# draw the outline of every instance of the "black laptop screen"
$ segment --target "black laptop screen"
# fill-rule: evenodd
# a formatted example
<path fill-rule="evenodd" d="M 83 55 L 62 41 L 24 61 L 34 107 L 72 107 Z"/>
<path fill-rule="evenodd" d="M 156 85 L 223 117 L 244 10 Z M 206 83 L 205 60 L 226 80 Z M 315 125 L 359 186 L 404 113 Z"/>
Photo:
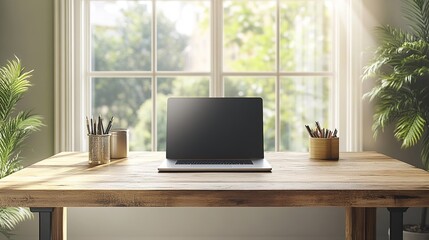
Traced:
<path fill-rule="evenodd" d="M 263 142 L 263 105 L 262 98 L 168 98 L 167 115 L 167 159 L 256 159 L 264 157 Z"/>

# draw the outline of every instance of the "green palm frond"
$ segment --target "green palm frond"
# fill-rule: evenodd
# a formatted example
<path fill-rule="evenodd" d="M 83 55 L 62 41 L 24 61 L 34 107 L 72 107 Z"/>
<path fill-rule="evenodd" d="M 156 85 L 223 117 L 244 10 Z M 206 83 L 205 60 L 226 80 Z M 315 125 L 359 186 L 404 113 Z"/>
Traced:
<path fill-rule="evenodd" d="M 413 41 L 416 39 L 413 35 L 406 32 L 400 29 L 393 27 L 389 25 L 384 25 L 376 28 L 376 33 L 378 37 L 380 43 L 380 47 L 382 47 L 378 49 L 383 51 L 377 52 L 380 54 L 387 54 L 392 53 L 388 50 L 396 49 L 400 47 L 404 42 L 408 42 Z"/>
<path fill-rule="evenodd" d="M 4 235 L 7 239 L 11 239 L 13 235 L 11 232 L 16 225 L 28 219 L 32 219 L 33 218 L 33 214 L 31 212 L 28 208 L 16 207 L 12 207 L 8 208 L 0 208 L 0 234 Z"/>
<path fill-rule="evenodd" d="M 376 29 L 380 43 L 375 52 L 373 60 L 364 68 L 363 79 L 373 79 L 375 83 L 372 89 L 363 96 L 376 104 L 375 108 L 373 124 L 374 137 L 389 124 L 395 124 L 394 136 L 402 143 L 402 147 L 407 148 L 413 146 L 421 140 L 423 147 L 421 155 L 425 168 L 429 170 L 429 120 L 429 0 L 404 0 L 406 4 L 404 11 L 405 17 L 409 22 L 410 32 L 389 26 L 381 26 Z"/>
<path fill-rule="evenodd" d="M 419 111 L 409 111 L 408 113 L 400 117 L 397 122 L 396 127 L 394 131 L 394 134 L 397 139 L 402 141 L 402 147 L 407 148 L 415 145 L 420 139 L 422 137 L 426 122 L 426 120 L 421 115 Z"/>
<path fill-rule="evenodd" d="M 411 101 L 413 93 L 407 89 L 401 89 L 398 91 L 392 88 L 379 86 L 375 92 L 371 92 L 367 93 L 370 97 L 370 99 L 376 99 L 377 103 L 375 107 L 375 112 L 373 118 L 373 124 L 372 129 L 374 133 L 374 138 L 376 138 L 379 132 L 384 130 L 386 126 L 396 120 L 403 115 L 409 114 L 407 112 L 415 103 Z"/>
<path fill-rule="evenodd" d="M 0 208 L 0 229 L 8 231 L 13 229 L 15 225 L 27 219 L 31 219 L 33 215 L 32 214 L 28 208 L 16 207 L 12 207 L 8 208 Z"/>
<path fill-rule="evenodd" d="M 405 9 L 404 7 L 405 18 L 409 21 L 409 25 L 415 35 L 424 40 L 429 42 L 429 2 L 426 0 L 408 0 Z"/>
<path fill-rule="evenodd" d="M 43 125 L 40 116 L 34 115 L 25 111 L 15 112 L 15 107 L 18 102 L 31 85 L 29 79 L 31 76 L 31 71 L 25 72 L 20 61 L 18 58 L 14 60 L 7 62 L 6 66 L 0 68 L 0 179 L 22 168 L 20 154 L 20 150 L 22 145 L 29 134 L 37 130 Z M 32 217 L 32 214 L 28 208 L 0 208 L 0 233 L 9 238 L 12 230 L 16 224 Z"/>
<path fill-rule="evenodd" d="M 363 79 L 368 79 L 373 77 L 377 77 L 378 74 L 386 75 L 390 73 L 394 70 L 393 67 L 394 66 L 402 61 L 406 52 L 400 50 L 403 46 L 403 44 L 414 40 L 413 36 L 400 30 L 387 25 L 386 26 L 377 27 L 376 31 L 379 37 L 380 42 L 380 46 L 376 49 L 374 58 L 368 66 L 364 67 Z"/>
<path fill-rule="evenodd" d="M 4 177 L 20 169 L 21 167 L 19 155 L 19 150 L 24 140 L 28 137 L 30 132 L 37 130 L 42 126 L 41 118 L 38 116 L 33 116 L 26 112 L 21 112 L 13 118 L 8 119 L 0 124 L 0 178 Z"/>
<path fill-rule="evenodd" d="M 2 161 L 1 163 L 0 170 L 0 178 L 2 178 L 15 172 L 21 169 L 22 168 L 21 161 L 19 157 L 19 153 L 17 153 L 9 158 L 7 161 Z"/>
<path fill-rule="evenodd" d="M 16 60 L 8 61 L 5 67 L 0 68 L 0 119 L 4 119 L 11 114 L 14 109 L 16 104 L 22 97 L 23 93 L 25 93 L 31 85 L 28 79 L 31 77 L 31 71 L 25 72 L 21 65 L 20 61 L 17 57 Z"/>
<path fill-rule="evenodd" d="M 24 140 L 28 137 L 30 133 L 39 129 L 42 126 L 41 117 L 32 115 L 27 112 L 20 112 L 15 117 L 4 120 L 0 125 L 0 178 L 9 175 L 15 171 L 20 169 L 20 164 L 19 151 L 16 151 L 22 146 Z"/>

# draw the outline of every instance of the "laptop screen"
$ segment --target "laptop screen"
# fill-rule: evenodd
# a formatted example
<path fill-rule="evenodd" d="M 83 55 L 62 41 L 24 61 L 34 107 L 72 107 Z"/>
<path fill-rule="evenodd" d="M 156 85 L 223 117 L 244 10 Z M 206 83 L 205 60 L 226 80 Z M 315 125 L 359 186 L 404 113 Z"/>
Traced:
<path fill-rule="evenodd" d="M 263 104 L 261 98 L 169 98 L 167 109 L 167 159 L 260 159 L 264 157 L 263 142 Z"/>

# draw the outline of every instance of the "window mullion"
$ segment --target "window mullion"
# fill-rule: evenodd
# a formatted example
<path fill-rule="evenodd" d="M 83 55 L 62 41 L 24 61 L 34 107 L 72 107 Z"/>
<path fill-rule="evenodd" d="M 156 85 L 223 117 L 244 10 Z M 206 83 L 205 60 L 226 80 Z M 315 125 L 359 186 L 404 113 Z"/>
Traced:
<path fill-rule="evenodd" d="M 151 144 L 152 151 L 157 151 L 157 110 L 156 112 L 157 106 L 157 80 L 156 76 L 157 66 L 157 56 L 156 58 L 157 52 L 157 41 L 156 13 L 156 0 L 152 0 L 152 29 L 151 27 L 152 35 L 151 33 L 152 38 L 151 42 L 152 42 L 151 46 L 152 50 L 152 69 L 151 67 L 152 73 L 151 89 L 152 93 L 152 110 L 151 129 L 152 133 Z"/>
<path fill-rule="evenodd" d="M 280 136 L 281 132 L 280 131 L 280 97 L 280 74 L 279 76 L 280 70 L 280 0 L 277 0 L 276 3 L 276 72 L 275 93 L 275 115 L 276 113 L 275 120 L 275 151 L 279 151 L 280 147 Z"/>
<path fill-rule="evenodd" d="M 213 0 L 212 3 L 212 37 L 212 74 L 211 89 L 210 96 L 223 96 L 223 82 L 222 67 L 223 49 L 222 43 L 223 31 L 223 4 L 222 0 Z"/>
<path fill-rule="evenodd" d="M 92 115 L 92 99 L 91 86 L 92 76 L 90 75 L 91 67 L 91 39 L 90 16 L 90 5 L 91 5 L 89 1 L 83 1 L 85 11 L 83 11 L 83 27 L 84 31 L 82 40 L 86 41 L 83 44 L 83 52 L 81 52 L 83 59 L 83 64 L 81 64 L 83 70 L 83 74 L 84 83 L 84 87 L 86 91 L 81 91 L 86 93 L 84 102 L 88 103 L 83 105 L 85 109 L 83 110 L 86 114 L 88 116 Z M 83 149 L 86 149 L 87 144 L 86 142 L 87 138 L 83 138 L 84 145 Z"/>

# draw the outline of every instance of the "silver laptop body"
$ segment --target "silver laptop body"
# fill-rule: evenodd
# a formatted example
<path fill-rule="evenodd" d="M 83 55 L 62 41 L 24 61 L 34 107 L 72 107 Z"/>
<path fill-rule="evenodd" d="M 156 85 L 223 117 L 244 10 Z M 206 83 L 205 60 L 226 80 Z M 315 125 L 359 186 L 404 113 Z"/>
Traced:
<path fill-rule="evenodd" d="M 261 98 L 169 98 L 167 108 L 167 127 L 166 150 L 166 159 L 158 168 L 159 172 L 178 171 L 271 171 L 272 167 L 264 158 L 263 127 L 263 103 Z"/>

